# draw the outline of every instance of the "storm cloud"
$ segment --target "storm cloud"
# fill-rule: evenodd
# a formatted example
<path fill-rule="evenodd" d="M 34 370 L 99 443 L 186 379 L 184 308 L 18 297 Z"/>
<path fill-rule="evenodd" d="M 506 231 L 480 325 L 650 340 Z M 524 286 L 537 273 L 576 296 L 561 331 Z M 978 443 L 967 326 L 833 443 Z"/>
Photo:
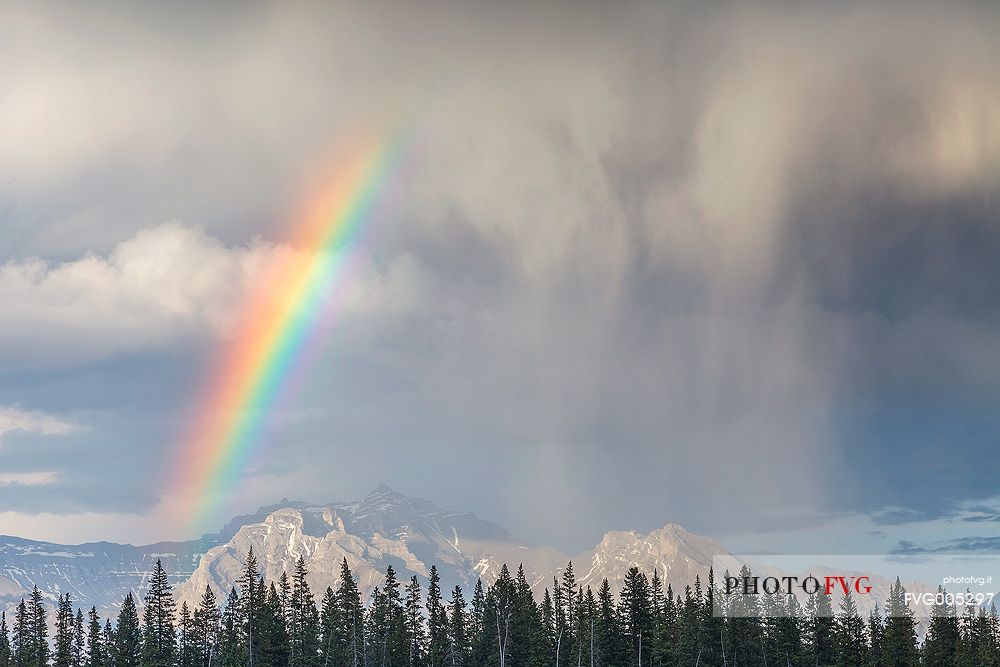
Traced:
<path fill-rule="evenodd" d="M 721 536 L 752 518 L 793 506 L 806 512 L 944 515 L 959 501 L 994 495 L 1000 393 L 1000 84 L 1000 14 L 987 5 L 847 4 L 704 6 L 692 4 L 534 5 L 342 3 L 335 6 L 284 3 L 160 9 L 112 5 L 14 6 L 0 43 L 0 207 L 4 241 L 0 248 L 0 402 L 87 422 L 86 447 L 141 469 L 169 465 L 173 441 L 209 359 L 232 336 L 232 306 L 262 261 L 299 251 L 287 245 L 287 222 L 340 141 L 358 131 L 403 129 L 409 140 L 406 175 L 391 206 L 366 231 L 346 303 L 310 373 L 246 475 L 233 509 L 298 494 L 317 501 L 353 497 L 382 481 L 450 506 L 473 509 L 518 531 L 576 549 L 609 528 L 648 528 L 672 521 Z M 38 457 L 35 472 L 56 471 L 41 505 L 39 485 L 1 494 L 3 510 L 20 512 L 153 511 L 167 490 L 135 474 L 106 489 L 123 469 Z M 0 450 L 0 473 L 17 457 L 19 472 L 31 472 L 33 437 Z M 45 443 L 64 451 L 72 435 Z"/>

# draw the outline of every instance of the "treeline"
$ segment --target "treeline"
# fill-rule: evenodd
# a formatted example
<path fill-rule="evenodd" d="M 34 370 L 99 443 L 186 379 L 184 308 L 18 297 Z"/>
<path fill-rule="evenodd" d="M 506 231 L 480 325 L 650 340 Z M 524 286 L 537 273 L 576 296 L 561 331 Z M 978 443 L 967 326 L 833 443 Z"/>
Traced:
<path fill-rule="evenodd" d="M 100 618 L 96 609 L 74 611 L 70 595 L 60 596 L 51 642 L 46 608 L 38 588 L 19 604 L 10 629 L 5 614 L 0 619 L 0 667 L 458 667 L 755 667 L 824 666 L 835 667 L 1000 666 L 997 613 L 978 610 L 960 616 L 943 603 L 935 607 L 925 642 L 918 644 L 915 622 L 898 579 L 892 587 L 885 616 L 876 609 L 863 619 L 851 594 L 844 596 L 834 611 L 829 595 L 813 595 L 803 610 L 794 596 L 725 596 L 717 589 L 711 570 L 703 587 L 700 577 L 679 593 L 664 585 L 655 570 L 650 578 L 633 566 L 627 573 L 620 594 L 615 597 L 606 579 L 595 591 L 577 584 L 571 562 L 537 602 L 521 567 L 514 576 L 505 565 L 496 581 L 487 588 L 478 580 L 469 602 L 459 585 L 445 599 L 437 570 L 432 567 L 426 596 L 416 576 L 404 584 L 391 566 L 366 607 L 345 558 L 337 590 L 328 587 L 318 607 L 308 584 L 304 560 L 300 558 L 291 576 L 283 575 L 275 583 L 264 580 L 251 550 L 241 577 L 222 606 L 209 586 L 193 611 L 185 602 L 177 610 L 166 573 L 157 561 L 140 616 L 133 594 L 126 595 L 115 623 Z"/>

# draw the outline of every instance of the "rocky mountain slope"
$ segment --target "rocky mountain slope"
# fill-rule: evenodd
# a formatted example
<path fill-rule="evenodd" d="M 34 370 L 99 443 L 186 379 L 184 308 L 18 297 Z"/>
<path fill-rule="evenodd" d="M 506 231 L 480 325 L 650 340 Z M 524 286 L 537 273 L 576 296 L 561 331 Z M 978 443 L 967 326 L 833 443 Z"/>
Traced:
<path fill-rule="evenodd" d="M 341 561 L 346 558 L 365 598 L 382 582 L 386 567 L 391 564 L 403 582 L 416 574 L 425 590 L 431 565 L 438 566 L 446 596 L 454 584 L 461 584 L 469 599 L 477 578 L 491 585 L 506 562 L 513 574 L 520 563 L 537 596 L 561 576 L 568 561 L 572 560 L 578 584 L 597 588 L 606 577 L 614 591 L 620 590 L 627 570 L 635 565 L 648 574 L 655 570 L 679 595 L 699 574 L 704 578 L 715 556 L 728 554 L 717 541 L 690 533 L 674 523 L 646 534 L 630 531 L 609 531 L 593 549 L 574 555 L 519 540 L 503 528 L 469 513 L 443 510 L 425 500 L 409 498 L 382 485 L 360 501 L 317 505 L 286 501 L 234 519 L 218 533 L 194 541 L 137 546 L 104 542 L 69 546 L 0 536 L 0 609 L 10 610 L 37 584 L 53 607 L 59 594 L 70 593 L 78 607 L 97 606 L 103 616 L 115 615 L 125 594 L 131 591 L 141 603 L 154 562 L 161 558 L 174 585 L 177 601 L 196 605 L 206 586 L 212 586 L 221 601 L 238 580 L 251 547 L 258 558 L 262 573 L 271 582 L 292 571 L 300 555 L 306 562 L 312 592 L 320 598 L 328 585 L 337 588 Z M 884 606 L 884 592 L 891 582 L 872 576 L 876 592 L 856 599 L 863 616 L 876 602 Z M 805 576 L 806 572 L 788 573 L 751 562 L 754 572 L 763 576 L 789 574 Z M 922 583 L 906 582 L 909 591 L 919 593 L 931 590 Z M 844 574 L 815 565 L 807 574 Z M 735 572 L 742 563 L 733 560 L 731 570 Z"/>
<path fill-rule="evenodd" d="M 572 558 L 579 583 L 596 586 L 605 577 L 618 589 L 629 566 L 636 565 L 649 573 L 655 568 L 678 590 L 709 568 L 713 554 L 726 553 L 716 541 L 691 534 L 673 523 L 647 534 L 617 531 L 608 533 L 594 548 L 576 556 L 517 539 L 503 528 L 467 512 L 442 510 L 426 500 L 409 498 L 382 485 L 360 501 L 317 505 L 286 501 L 237 518 L 219 532 L 196 541 L 137 546 L 102 543 L 68 546 L 0 536 L 0 607 L 11 607 L 36 583 L 50 601 L 68 591 L 80 606 L 95 605 L 106 614 L 114 613 L 128 590 L 141 598 L 154 561 L 162 557 L 179 599 L 195 603 L 208 584 L 223 598 L 238 579 L 251 546 L 267 579 L 275 579 L 301 556 L 307 561 L 311 589 L 320 596 L 327 586 L 337 586 L 341 561 L 346 558 L 365 595 L 381 582 L 387 565 L 392 564 L 402 581 L 416 574 L 425 586 L 431 564 L 437 565 L 446 591 L 457 583 L 469 591 L 479 577 L 487 585 L 496 579 L 504 562 L 513 570 L 522 563 L 528 580 L 539 594 Z"/>
<path fill-rule="evenodd" d="M 341 562 L 346 557 L 364 595 L 381 583 L 386 567 L 391 564 L 402 580 L 416 574 L 425 584 L 432 564 L 438 566 L 444 586 L 472 587 L 481 575 L 487 583 L 498 574 L 502 563 L 523 563 L 530 581 L 540 583 L 565 556 L 556 550 L 519 541 L 502 528 L 466 512 L 445 511 L 424 500 L 407 498 L 383 485 L 359 502 L 319 506 L 293 504 L 276 508 L 260 522 L 244 524 L 230 540 L 207 551 L 191 578 L 176 589 L 179 600 L 196 601 L 207 584 L 224 594 L 237 582 L 251 546 L 258 557 L 265 578 L 275 580 L 285 571 L 290 572 L 301 555 L 308 566 L 310 587 L 318 596 L 329 586 L 336 588 Z"/>
<path fill-rule="evenodd" d="M 177 543 L 162 543 L 138 547 L 104 542 L 68 546 L 4 536 L 0 540 L 0 608 L 9 610 L 37 584 L 46 598 L 54 603 L 60 594 L 67 593 L 82 606 L 94 605 L 105 611 L 115 608 L 129 591 L 137 592 L 145 589 L 147 578 L 156 560 L 161 558 L 170 575 L 171 581 L 178 584 L 187 579 L 196 568 L 201 554 L 219 538 Z"/>
<path fill-rule="evenodd" d="M 179 598 L 195 604 L 207 584 L 223 595 L 237 582 L 251 546 L 257 555 L 266 579 L 276 579 L 302 555 L 308 568 L 310 588 L 319 596 L 328 586 L 337 587 L 340 564 L 345 557 L 365 596 L 382 583 L 386 566 L 391 564 L 402 581 L 416 574 L 425 586 L 431 564 L 437 564 L 445 591 L 458 584 L 468 591 L 480 577 L 486 585 L 493 583 L 505 562 L 513 571 L 522 564 L 527 578 L 538 595 L 560 575 L 568 562 L 572 559 L 579 584 L 597 586 L 605 576 L 617 591 L 629 567 L 636 565 L 649 574 L 654 568 L 679 591 L 710 568 L 713 554 L 727 553 L 716 541 L 692 534 L 673 523 L 647 534 L 611 531 L 592 549 L 574 556 L 514 539 L 508 532 L 469 513 L 442 511 L 426 501 L 408 498 L 383 486 L 358 503 L 317 507 L 291 506 L 277 508 L 260 522 L 243 526 L 230 541 L 209 550 L 190 579 L 177 588 Z"/>
<path fill-rule="evenodd" d="M 647 534 L 617 531 L 608 532 L 594 549 L 576 556 L 573 560 L 578 582 L 585 587 L 589 585 L 596 589 L 604 578 L 608 579 L 613 590 L 619 590 L 628 569 L 635 564 L 648 575 L 656 570 L 664 581 L 664 588 L 668 584 L 672 585 L 675 591 L 682 592 L 685 585 L 693 583 L 696 576 L 705 577 L 707 571 L 712 565 L 713 556 L 728 553 L 719 543 L 712 539 L 692 534 L 677 524 L 669 524 Z"/>

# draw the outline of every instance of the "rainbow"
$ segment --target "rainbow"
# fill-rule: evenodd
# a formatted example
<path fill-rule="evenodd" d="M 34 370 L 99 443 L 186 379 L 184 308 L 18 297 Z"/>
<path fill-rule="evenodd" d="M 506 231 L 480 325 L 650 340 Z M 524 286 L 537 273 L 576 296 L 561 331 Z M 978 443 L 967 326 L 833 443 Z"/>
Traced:
<path fill-rule="evenodd" d="M 263 430 L 274 406 L 288 389 L 292 375 L 329 308 L 328 299 L 344 281 L 351 248 L 363 226 L 374 216 L 393 175 L 398 171 L 402 152 L 399 137 L 365 142 L 344 152 L 319 193 L 305 208 L 288 243 L 295 251 L 263 272 L 247 302 L 234 338 L 221 352 L 218 365 L 207 379 L 189 426 L 180 444 L 170 487 L 183 508 L 178 519 L 187 525 L 204 529 L 234 485 L 260 441 Z"/>

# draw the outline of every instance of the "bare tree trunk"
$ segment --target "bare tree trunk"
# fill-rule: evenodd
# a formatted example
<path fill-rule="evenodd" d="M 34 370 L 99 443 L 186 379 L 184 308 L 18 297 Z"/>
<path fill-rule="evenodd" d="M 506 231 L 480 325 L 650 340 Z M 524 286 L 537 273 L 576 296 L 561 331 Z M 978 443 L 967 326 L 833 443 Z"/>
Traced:
<path fill-rule="evenodd" d="M 504 617 L 503 630 L 501 631 L 500 625 L 501 615 L 499 605 L 497 603 L 497 621 L 498 643 L 500 664 L 499 667 L 505 667 L 506 650 L 509 638 L 509 628 L 512 611 L 508 611 Z"/>

